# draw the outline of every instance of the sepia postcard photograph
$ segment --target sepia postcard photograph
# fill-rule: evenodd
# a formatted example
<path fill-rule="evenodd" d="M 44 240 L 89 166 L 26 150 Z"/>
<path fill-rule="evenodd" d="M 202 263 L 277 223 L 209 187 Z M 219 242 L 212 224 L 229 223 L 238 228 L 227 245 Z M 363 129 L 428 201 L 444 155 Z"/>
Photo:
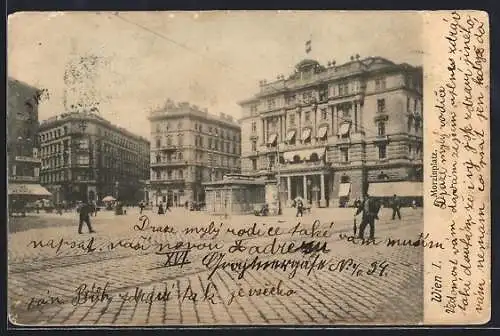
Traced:
<path fill-rule="evenodd" d="M 431 12 L 401 11 L 34 12 L 20 12 L 8 17 L 7 98 L 8 315 L 11 323 L 18 326 L 277 326 L 479 324 L 490 321 L 489 24 L 486 12 L 452 10 Z"/>

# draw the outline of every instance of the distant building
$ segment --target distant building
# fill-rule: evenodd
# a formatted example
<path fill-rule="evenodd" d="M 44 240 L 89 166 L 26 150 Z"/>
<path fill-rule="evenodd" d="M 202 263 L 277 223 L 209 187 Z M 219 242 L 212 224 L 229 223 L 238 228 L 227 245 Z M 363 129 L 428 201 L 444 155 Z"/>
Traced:
<path fill-rule="evenodd" d="M 304 60 L 297 65 L 294 73 L 287 77 L 280 75 L 275 82 L 260 82 L 260 91 L 251 98 L 240 102 L 243 112 L 241 123 L 243 137 L 242 142 L 242 173 L 274 180 L 280 175 L 280 199 L 290 202 L 297 197 L 305 198 L 315 206 L 344 206 L 352 203 L 366 192 L 379 197 L 387 197 L 393 194 L 417 198 L 422 196 L 423 115 L 422 110 L 422 92 L 423 78 L 422 68 L 404 64 L 396 64 L 379 56 L 362 59 L 353 56 L 350 62 L 337 65 L 333 62 L 324 67 L 314 60 Z"/>
<path fill-rule="evenodd" d="M 87 112 L 71 112 L 62 114 L 44 121 L 40 124 L 39 137 L 41 145 L 40 154 L 42 160 L 41 183 L 54 193 L 54 202 L 61 202 L 65 201 L 70 203 L 83 200 L 98 201 L 107 196 L 113 196 L 121 201 L 135 204 L 144 199 L 144 183 L 149 177 L 149 141 L 124 129 L 113 124 L 96 114 Z"/>
<path fill-rule="evenodd" d="M 7 114 L 7 165 L 9 208 L 13 202 L 19 201 L 23 203 L 45 197 L 51 197 L 50 193 L 39 184 L 39 178 L 41 162 L 39 156 L 37 134 L 39 124 L 38 119 L 38 107 L 41 90 L 12 78 L 8 78 L 7 103 L 8 103 Z"/>
<path fill-rule="evenodd" d="M 168 202 L 175 206 L 184 205 L 186 201 L 205 202 L 205 194 L 202 182 L 221 180 L 225 174 L 240 173 L 240 145 L 241 137 L 239 124 L 229 116 L 222 114 L 218 116 L 209 114 L 207 110 L 201 111 L 198 107 L 185 103 L 174 104 L 170 99 L 164 107 L 151 113 L 149 119 L 151 123 L 151 137 L 152 143 L 151 150 L 150 201 L 156 204 Z"/>

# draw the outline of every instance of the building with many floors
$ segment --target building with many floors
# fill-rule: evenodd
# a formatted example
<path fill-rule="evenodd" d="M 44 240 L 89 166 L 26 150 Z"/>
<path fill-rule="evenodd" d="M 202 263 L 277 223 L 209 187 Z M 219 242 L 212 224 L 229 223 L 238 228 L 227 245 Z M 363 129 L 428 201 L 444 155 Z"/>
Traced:
<path fill-rule="evenodd" d="M 111 123 L 97 114 L 88 112 L 68 112 L 41 122 L 39 133 L 40 149 L 40 155 L 42 162 L 41 183 L 54 194 L 54 201 L 58 203 L 65 201 L 69 203 L 81 200 L 98 201 L 107 196 L 113 196 L 121 201 L 135 204 L 144 199 L 144 183 L 149 177 L 149 141 L 145 139 Z"/>
<path fill-rule="evenodd" d="M 279 197 L 289 203 L 298 196 L 318 206 L 344 206 L 363 196 L 364 192 L 381 197 L 395 194 L 412 197 L 422 196 L 422 157 L 423 135 L 422 94 L 423 75 L 422 68 L 404 64 L 397 64 L 381 57 L 370 57 L 362 59 L 357 56 L 347 63 L 338 65 L 331 61 L 326 67 L 314 60 L 306 59 L 297 64 L 294 73 L 287 77 L 280 75 L 277 80 L 271 82 L 261 81 L 259 91 L 252 97 L 240 102 L 243 112 L 241 123 L 242 131 L 242 173 L 274 181 L 279 177 Z"/>
<path fill-rule="evenodd" d="M 38 106 L 40 100 L 41 90 L 32 86 L 12 78 L 8 78 L 7 103 L 8 103 L 7 114 L 7 168 L 9 201 L 17 201 L 18 198 L 27 201 L 39 197 L 49 197 L 50 193 L 39 184 L 39 177 L 41 161 L 38 155 L 38 144 L 37 133 L 39 125 L 38 116 Z"/>
<path fill-rule="evenodd" d="M 202 111 L 197 107 L 185 102 L 176 104 L 169 99 L 163 108 L 151 112 L 149 119 L 151 123 L 151 149 L 150 200 L 155 204 L 168 202 L 175 206 L 182 205 L 187 201 L 205 202 L 205 194 L 203 182 L 221 180 L 225 174 L 240 173 L 241 136 L 239 124 L 230 116 L 222 114 L 218 116 L 210 114 L 206 109 Z"/>

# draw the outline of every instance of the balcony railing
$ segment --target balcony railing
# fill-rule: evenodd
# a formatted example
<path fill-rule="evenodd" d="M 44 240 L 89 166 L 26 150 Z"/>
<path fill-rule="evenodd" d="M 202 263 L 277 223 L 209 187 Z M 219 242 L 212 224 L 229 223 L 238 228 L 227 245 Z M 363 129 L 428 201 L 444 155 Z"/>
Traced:
<path fill-rule="evenodd" d="M 156 167 L 171 166 L 187 165 L 187 160 L 173 160 L 171 161 L 167 161 L 153 162 L 149 165 L 152 167 Z"/>
<path fill-rule="evenodd" d="M 166 183 L 164 182 L 171 183 L 183 183 L 185 180 L 185 178 L 172 178 L 174 177 L 168 178 L 169 177 L 165 178 L 153 178 L 152 177 L 151 182 L 162 183 Z"/>
<path fill-rule="evenodd" d="M 385 135 L 376 135 L 376 136 L 374 140 L 376 142 L 387 142 L 388 140 L 388 136 L 384 134 Z"/>
<path fill-rule="evenodd" d="M 281 164 L 280 168 L 281 170 L 302 169 L 309 169 L 321 167 L 326 166 L 325 162 L 322 160 L 318 160 L 320 161 L 309 161 L 297 163 L 292 163 L 288 162 L 284 164 Z"/>

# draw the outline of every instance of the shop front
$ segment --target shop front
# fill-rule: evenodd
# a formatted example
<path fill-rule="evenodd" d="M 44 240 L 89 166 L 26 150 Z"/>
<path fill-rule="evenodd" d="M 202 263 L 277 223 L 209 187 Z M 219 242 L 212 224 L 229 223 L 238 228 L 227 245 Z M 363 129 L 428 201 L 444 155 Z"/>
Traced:
<path fill-rule="evenodd" d="M 28 203 L 33 202 L 40 200 L 47 199 L 51 199 L 52 195 L 49 191 L 39 184 L 32 184 L 12 183 L 8 183 L 8 197 L 9 215 L 13 215 L 15 213 L 21 213 L 24 215 L 26 212 L 26 207 Z"/>

